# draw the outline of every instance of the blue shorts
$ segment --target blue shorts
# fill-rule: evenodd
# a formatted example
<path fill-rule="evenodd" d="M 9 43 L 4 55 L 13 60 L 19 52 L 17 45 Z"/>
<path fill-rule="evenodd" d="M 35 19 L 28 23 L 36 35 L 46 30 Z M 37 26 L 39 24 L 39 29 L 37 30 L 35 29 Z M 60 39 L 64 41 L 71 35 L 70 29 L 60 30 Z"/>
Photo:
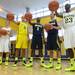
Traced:
<path fill-rule="evenodd" d="M 58 35 L 49 35 L 47 38 L 47 50 L 60 50 L 58 44 L 57 43 Z"/>
<path fill-rule="evenodd" d="M 31 45 L 31 49 L 43 49 L 42 37 L 39 37 L 33 36 Z"/>

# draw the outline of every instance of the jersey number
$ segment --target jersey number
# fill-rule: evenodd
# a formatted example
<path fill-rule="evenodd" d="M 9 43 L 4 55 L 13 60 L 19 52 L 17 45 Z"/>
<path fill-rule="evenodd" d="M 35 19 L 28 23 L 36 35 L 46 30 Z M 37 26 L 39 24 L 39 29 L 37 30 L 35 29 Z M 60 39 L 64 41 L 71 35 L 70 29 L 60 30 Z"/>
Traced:
<path fill-rule="evenodd" d="M 39 31 L 39 27 L 37 27 L 38 32 Z"/>
<path fill-rule="evenodd" d="M 65 23 L 72 23 L 73 21 L 73 17 L 66 17 L 65 19 Z"/>

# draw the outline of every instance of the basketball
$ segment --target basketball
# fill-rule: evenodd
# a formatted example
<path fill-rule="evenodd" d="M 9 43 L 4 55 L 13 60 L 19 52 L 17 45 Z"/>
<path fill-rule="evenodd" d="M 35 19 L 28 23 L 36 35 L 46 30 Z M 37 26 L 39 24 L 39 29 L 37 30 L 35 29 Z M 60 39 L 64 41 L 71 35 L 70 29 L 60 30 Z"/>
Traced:
<path fill-rule="evenodd" d="M 50 11 L 56 11 L 59 7 L 59 2 L 55 0 L 50 2 L 49 1 L 48 7 Z"/>
<path fill-rule="evenodd" d="M 24 18 L 28 21 L 31 21 L 32 19 L 32 14 L 29 12 L 27 12 L 24 17 L 26 17 Z"/>
<path fill-rule="evenodd" d="M 8 34 L 7 31 L 8 30 L 0 29 L 0 35 L 7 35 Z"/>
<path fill-rule="evenodd" d="M 48 31 L 52 29 L 52 25 L 48 23 L 47 25 L 46 23 L 44 27 L 46 31 Z"/>
<path fill-rule="evenodd" d="M 12 21 L 14 20 L 14 14 L 9 12 L 8 12 L 6 16 L 7 20 Z"/>

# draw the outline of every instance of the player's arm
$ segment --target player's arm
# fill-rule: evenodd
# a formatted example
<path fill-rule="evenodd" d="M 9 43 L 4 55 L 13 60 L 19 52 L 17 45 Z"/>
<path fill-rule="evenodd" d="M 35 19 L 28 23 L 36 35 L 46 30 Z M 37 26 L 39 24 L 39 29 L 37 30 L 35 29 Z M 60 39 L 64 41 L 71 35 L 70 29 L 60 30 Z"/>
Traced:
<path fill-rule="evenodd" d="M 53 26 L 53 28 L 58 30 L 62 28 L 59 26 Z"/>
<path fill-rule="evenodd" d="M 56 19 L 55 22 L 56 26 L 53 26 L 53 29 L 57 29 L 58 30 L 62 28 L 58 25 Z"/>
<path fill-rule="evenodd" d="M 34 25 L 36 24 L 34 23 L 33 23 L 30 21 L 29 20 L 29 24 L 33 26 Z"/>
<path fill-rule="evenodd" d="M 58 17 L 63 18 L 63 15 L 58 13 L 56 10 L 55 15 Z"/>
<path fill-rule="evenodd" d="M 44 43 L 45 43 L 45 39 L 44 32 L 44 27 L 43 25 L 42 34 L 42 38 Z"/>

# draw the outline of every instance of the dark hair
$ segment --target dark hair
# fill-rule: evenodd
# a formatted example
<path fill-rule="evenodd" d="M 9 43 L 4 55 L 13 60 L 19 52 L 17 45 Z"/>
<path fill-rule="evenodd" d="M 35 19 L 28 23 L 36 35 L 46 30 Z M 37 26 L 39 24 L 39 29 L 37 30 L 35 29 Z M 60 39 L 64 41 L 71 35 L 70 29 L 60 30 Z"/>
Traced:
<path fill-rule="evenodd" d="M 38 22 L 40 22 L 40 18 L 39 17 L 35 20 Z"/>
<path fill-rule="evenodd" d="M 70 9 L 71 5 L 70 4 L 66 4 L 65 7 L 65 9 Z"/>
<path fill-rule="evenodd" d="M 39 16 L 36 20 L 40 20 Z"/>

